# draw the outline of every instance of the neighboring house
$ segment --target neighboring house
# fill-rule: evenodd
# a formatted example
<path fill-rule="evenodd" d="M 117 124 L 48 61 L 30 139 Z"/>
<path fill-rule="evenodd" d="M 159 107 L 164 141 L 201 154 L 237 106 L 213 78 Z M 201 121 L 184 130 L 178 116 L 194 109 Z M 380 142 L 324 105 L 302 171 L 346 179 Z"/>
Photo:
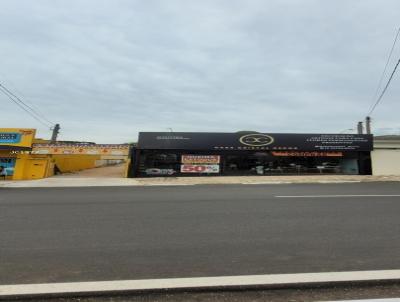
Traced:
<path fill-rule="evenodd" d="M 372 171 L 373 175 L 400 175 L 400 135 L 389 135 L 385 136 L 374 136 L 374 151 L 371 152 L 372 167 Z"/>

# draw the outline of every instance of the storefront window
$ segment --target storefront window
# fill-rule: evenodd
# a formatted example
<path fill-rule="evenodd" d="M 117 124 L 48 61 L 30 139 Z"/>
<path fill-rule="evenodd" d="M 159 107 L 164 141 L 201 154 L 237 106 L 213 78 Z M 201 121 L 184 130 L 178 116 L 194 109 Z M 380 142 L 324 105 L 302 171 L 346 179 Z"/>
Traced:
<path fill-rule="evenodd" d="M 268 175 L 291 174 L 358 174 L 358 164 L 357 159 L 353 158 L 331 157 L 308 157 L 286 156 L 274 156 L 268 153 L 257 152 L 252 154 L 232 155 L 226 155 L 224 162 L 224 170 L 225 174 L 240 175 Z"/>
<path fill-rule="evenodd" d="M 0 177 L 11 176 L 14 174 L 15 160 L 15 158 L 0 158 Z"/>
<path fill-rule="evenodd" d="M 146 175 L 173 175 L 178 173 L 180 165 L 179 158 L 178 154 L 174 153 L 163 152 L 151 151 L 144 151 L 140 158 L 140 162 L 139 173 Z"/>
<path fill-rule="evenodd" d="M 140 156 L 139 167 L 139 172 L 141 176 L 174 175 L 191 175 L 195 174 L 200 175 L 289 175 L 312 174 L 359 174 L 359 162 L 357 152 L 350 152 L 342 153 L 328 152 L 326 156 L 317 156 L 325 153 L 306 152 L 300 151 L 292 152 L 282 151 L 278 152 L 264 151 L 235 151 L 213 152 L 184 150 L 182 151 L 152 150 L 143 150 Z M 216 173 L 201 173 L 201 171 L 183 171 L 181 158 L 184 154 L 215 156 L 219 156 L 220 160 L 216 165 L 218 169 Z M 285 155 L 299 154 L 307 156 L 287 156 Z"/>

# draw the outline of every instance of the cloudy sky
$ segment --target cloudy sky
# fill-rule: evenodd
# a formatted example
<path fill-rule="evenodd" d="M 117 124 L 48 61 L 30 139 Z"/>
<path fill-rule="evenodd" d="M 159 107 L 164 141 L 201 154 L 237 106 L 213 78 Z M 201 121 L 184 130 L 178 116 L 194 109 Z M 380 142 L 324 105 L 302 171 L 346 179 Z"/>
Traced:
<path fill-rule="evenodd" d="M 334 1 L 204 0 L 199 1 L 177 0 L 142 1 L 58 0 L 0 0 L 0 82 L 38 110 L 50 121 L 60 123 L 62 128 L 60 139 L 95 141 L 99 143 L 119 143 L 135 141 L 139 131 L 206 131 L 232 132 L 242 130 L 253 130 L 263 132 L 338 132 L 355 127 L 356 122 L 364 117 L 374 100 L 375 91 L 397 29 L 400 25 L 400 1 L 338 0 Z M 400 69 L 382 102 L 372 116 L 376 133 L 400 133 Z M 50 137 L 50 131 L 0 93 L 1 117 L 0 127 L 37 127 L 40 137 Z M 390 73 L 400 55 L 400 40 L 388 69 Z"/>

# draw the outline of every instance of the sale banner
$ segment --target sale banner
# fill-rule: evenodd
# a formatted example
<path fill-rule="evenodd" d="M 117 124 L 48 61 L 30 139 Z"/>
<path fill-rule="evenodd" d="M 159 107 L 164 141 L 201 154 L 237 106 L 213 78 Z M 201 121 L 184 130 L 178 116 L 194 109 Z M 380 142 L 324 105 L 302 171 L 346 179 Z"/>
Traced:
<path fill-rule="evenodd" d="M 220 156 L 218 155 L 182 155 L 181 158 L 181 163 L 184 164 L 219 164 L 220 162 Z"/>
<path fill-rule="evenodd" d="M 219 173 L 219 165 L 190 165 L 182 164 L 180 169 L 181 173 Z"/>

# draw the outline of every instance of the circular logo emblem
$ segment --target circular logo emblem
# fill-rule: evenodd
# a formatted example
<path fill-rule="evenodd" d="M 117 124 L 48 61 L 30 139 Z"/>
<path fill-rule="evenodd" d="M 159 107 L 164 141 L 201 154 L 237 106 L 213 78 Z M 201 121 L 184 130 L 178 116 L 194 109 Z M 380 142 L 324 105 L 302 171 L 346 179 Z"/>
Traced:
<path fill-rule="evenodd" d="M 243 136 L 239 138 L 240 143 L 244 144 L 244 145 L 256 147 L 265 146 L 270 144 L 274 142 L 274 140 L 271 136 L 263 134 L 248 134 Z"/>

